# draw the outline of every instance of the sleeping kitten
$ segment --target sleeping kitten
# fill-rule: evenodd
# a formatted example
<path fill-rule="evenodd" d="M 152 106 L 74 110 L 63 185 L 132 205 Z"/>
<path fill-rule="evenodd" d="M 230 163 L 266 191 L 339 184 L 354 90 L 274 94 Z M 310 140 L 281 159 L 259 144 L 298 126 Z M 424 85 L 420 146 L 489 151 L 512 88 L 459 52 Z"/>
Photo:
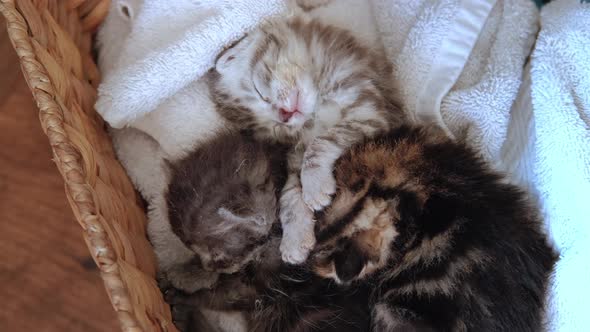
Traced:
<path fill-rule="evenodd" d="M 173 231 L 187 247 L 195 253 L 195 258 L 178 267 L 178 272 L 167 276 L 175 287 L 191 292 L 197 289 L 191 285 L 200 283 L 199 276 L 210 274 L 214 276 L 220 273 L 234 273 L 247 264 L 259 251 L 267 241 L 272 226 L 278 222 L 278 194 L 284 184 L 286 175 L 285 154 L 284 148 L 277 144 L 258 142 L 237 133 L 225 133 L 206 143 L 182 160 L 170 165 L 171 179 L 166 196 L 170 224 Z"/>
<path fill-rule="evenodd" d="M 314 210 L 320 210 L 329 204 L 336 187 L 332 172 L 334 163 L 347 148 L 365 138 L 387 130 L 404 117 L 399 107 L 392 101 L 391 66 L 386 62 L 384 53 L 366 46 L 347 31 L 301 15 L 292 18 L 273 21 L 258 28 L 220 56 L 210 77 L 212 95 L 220 113 L 238 128 L 253 133 L 256 137 L 287 143 L 293 148 L 288 157 L 289 175 L 280 200 L 280 219 L 284 230 L 280 248 L 283 260 L 290 263 L 303 263 L 315 243 L 313 215 Z"/>
<path fill-rule="evenodd" d="M 448 139 L 440 132 L 434 129 L 402 127 L 353 147 L 340 158 L 335 167 L 337 192 L 331 206 L 318 217 L 316 232 L 318 243 L 308 261 L 317 274 L 347 288 L 371 284 L 372 331 L 541 331 L 547 284 L 557 257 L 542 231 L 542 224 L 537 210 L 527 202 L 525 193 L 507 183 L 469 149 Z"/>
<path fill-rule="evenodd" d="M 274 233 L 260 256 L 239 273 L 222 277 L 214 289 L 200 291 L 185 301 L 220 310 L 241 310 L 247 314 L 250 331 L 535 331 L 541 331 L 547 284 L 557 257 L 541 230 L 541 223 L 536 210 L 526 202 L 525 194 L 515 187 L 507 184 L 469 149 L 448 139 L 438 130 L 405 126 L 354 146 L 337 161 L 335 171 L 338 188 L 331 206 L 317 216 L 316 233 L 318 243 L 305 266 L 293 266 L 280 263 L 277 250 L 280 234 Z"/>

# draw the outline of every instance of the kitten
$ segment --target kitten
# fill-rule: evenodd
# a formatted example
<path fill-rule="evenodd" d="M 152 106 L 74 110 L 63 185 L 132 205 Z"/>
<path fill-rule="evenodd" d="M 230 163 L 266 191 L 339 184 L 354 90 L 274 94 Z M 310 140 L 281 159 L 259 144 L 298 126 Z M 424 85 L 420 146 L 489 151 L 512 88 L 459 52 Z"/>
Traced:
<path fill-rule="evenodd" d="M 438 130 L 405 126 L 355 146 L 344 154 L 336 163 L 335 174 L 338 190 L 331 205 L 318 217 L 316 236 L 318 242 L 308 261 L 317 274 L 346 288 L 371 285 L 370 300 L 372 331 L 541 331 L 547 284 L 557 257 L 542 231 L 542 224 L 537 210 L 527 202 L 525 193 L 506 182 L 467 147 L 449 140 Z"/>
<path fill-rule="evenodd" d="M 313 214 L 314 210 L 320 210 L 329 204 L 336 187 L 332 172 L 334 163 L 347 148 L 366 137 L 370 137 L 387 130 L 403 118 L 402 111 L 392 99 L 391 77 L 392 69 L 383 52 L 366 46 L 348 31 L 322 23 L 302 14 L 286 19 L 276 20 L 263 25 L 221 54 L 209 76 L 212 96 L 220 113 L 238 128 L 259 137 L 289 144 L 293 148 L 288 157 L 289 175 L 280 200 L 280 218 L 283 229 L 283 236 L 280 248 L 284 261 L 296 264 L 304 261 L 315 244 Z"/>
<path fill-rule="evenodd" d="M 209 273 L 215 277 L 220 273 L 233 273 L 241 269 L 256 255 L 266 242 L 272 226 L 278 223 L 278 195 L 286 179 L 285 149 L 277 144 L 257 141 L 239 134 L 228 132 L 219 135 L 191 153 L 182 160 L 170 164 L 171 178 L 166 197 L 169 220 L 172 230 L 188 248 L 195 253 L 195 258 L 178 267 L 178 273 L 169 273 L 167 277 L 173 286 L 191 292 L 197 289 L 191 285 L 201 282 L 198 278 Z"/>
<path fill-rule="evenodd" d="M 249 331 L 446 331 L 540 331 L 542 326 L 547 284 L 557 257 L 541 230 L 541 222 L 536 210 L 526 201 L 524 192 L 507 183 L 467 147 L 449 140 L 440 130 L 404 126 L 354 146 L 336 162 L 335 173 L 338 189 L 331 206 L 317 215 L 316 234 L 318 242 L 307 263 L 301 266 L 281 264 L 277 248 L 280 234 L 274 232 L 261 254 L 239 273 L 221 278 L 214 289 L 200 291 L 189 300 L 214 309 L 244 311 L 249 321 Z"/>
<path fill-rule="evenodd" d="M 201 310 L 212 310 L 220 312 L 239 312 L 245 315 L 246 325 L 242 330 L 253 332 L 301 332 L 306 331 L 361 332 L 368 331 L 370 327 L 370 313 L 368 305 L 368 291 L 358 289 L 350 290 L 340 289 L 332 282 L 316 276 L 304 266 L 296 266 L 283 263 L 279 251 L 281 235 L 279 230 L 274 232 L 259 256 L 236 274 L 222 275 L 212 289 L 204 289 L 189 295 L 173 291 L 167 293 L 166 299 L 172 305 L 175 322 L 181 332 L 217 331 L 202 324 L 207 321 L 202 315 Z"/>

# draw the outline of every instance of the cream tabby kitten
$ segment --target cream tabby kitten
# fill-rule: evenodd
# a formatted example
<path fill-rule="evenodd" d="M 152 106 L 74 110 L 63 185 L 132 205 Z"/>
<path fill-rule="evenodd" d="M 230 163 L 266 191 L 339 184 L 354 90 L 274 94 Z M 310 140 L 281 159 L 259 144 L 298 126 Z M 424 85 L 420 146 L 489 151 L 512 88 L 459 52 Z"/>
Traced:
<path fill-rule="evenodd" d="M 212 95 L 221 114 L 238 128 L 259 138 L 272 139 L 293 146 L 288 158 L 289 175 L 280 200 L 280 218 L 283 229 L 283 236 L 280 248 L 284 262 L 296 264 L 304 262 L 315 243 L 313 213 L 329 205 L 336 188 L 333 172 L 333 164 L 347 148 L 367 137 L 386 131 L 404 118 L 401 109 L 392 101 L 391 68 L 381 50 L 370 49 L 348 31 L 328 25 L 304 15 L 267 22 L 220 55 L 210 77 Z"/>

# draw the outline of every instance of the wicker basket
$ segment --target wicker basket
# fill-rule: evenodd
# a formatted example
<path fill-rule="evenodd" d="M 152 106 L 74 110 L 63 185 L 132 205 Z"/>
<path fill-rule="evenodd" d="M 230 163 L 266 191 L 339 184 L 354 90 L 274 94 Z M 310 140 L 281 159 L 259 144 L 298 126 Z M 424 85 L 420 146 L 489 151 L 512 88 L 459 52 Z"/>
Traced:
<path fill-rule="evenodd" d="M 22 70 L 38 106 L 42 127 L 49 139 L 55 162 L 64 180 L 67 198 L 78 222 L 82 226 L 83 236 L 95 261 L 98 266 L 111 302 L 117 314 L 123 331 L 176 331 L 172 323 L 169 307 L 164 301 L 155 281 L 155 256 L 146 236 L 146 216 L 138 197 L 125 172 L 117 160 L 103 122 L 93 108 L 96 96 L 96 90 L 100 77 L 92 56 L 92 32 L 105 16 L 109 6 L 110 0 L 0 0 L 0 10 L 6 19 L 8 34 L 19 57 Z"/>

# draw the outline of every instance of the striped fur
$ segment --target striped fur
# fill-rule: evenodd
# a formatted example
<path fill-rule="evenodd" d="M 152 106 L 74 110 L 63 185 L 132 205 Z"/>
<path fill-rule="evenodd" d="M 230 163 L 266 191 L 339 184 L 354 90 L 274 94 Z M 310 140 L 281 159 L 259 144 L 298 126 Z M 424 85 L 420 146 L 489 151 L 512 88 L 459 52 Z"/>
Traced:
<path fill-rule="evenodd" d="M 366 47 L 347 31 L 323 24 L 319 20 L 299 16 L 269 22 L 253 32 L 221 55 L 210 75 L 212 96 L 220 113 L 239 129 L 250 132 L 257 137 L 287 143 L 293 147 L 289 160 L 290 173 L 281 198 L 281 221 L 284 233 L 281 249 L 284 260 L 291 263 L 302 263 L 315 243 L 313 231 L 313 211 L 322 209 L 329 204 L 336 187 L 332 172 L 334 163 L 347 148 L 363 139 L 387 130 L 404 118 L 401 109 L 393 100 L 394 94 L 391 87 L 391 66 L 382 52 Z M 281 118 L 280 107 L 296 103 L 298 111 L 287 121 Z"/>
<path fill-rule="evenodd" d="M 373 285 L 370 297 L 373 331 L 542 331 L 543 312 L 547 284 L 557 257 L 541 230 L 541 220 L 536 210 L 526 201 L 524 193 L 514 186 L 507 184 L 467 147 L 450 141 L 436 129 L 403 127 L 353 147 L 337 161 L 335 171 L 338 189 L 331 206 L 318 217 L 316 233 L 318 243 L 310 257 L 310 264 L 318 275 L 333 280 L 347 288 Z"/>
<path fill-rule="evenodd" d="M 260 255 L 238 274 L 223 276 L 214 289 L 202 291 L 190 298 L 193 304 L 219 310 L 241 310 L 249 322 L 248 330 L 257 332 L 294 331 L 453 331 L 541 331 L 547 284 L 557 257 L 541 230 L 541 222 L 536 210 L 526 201 L 525 194 L 515 187 L 507 184 L 467 147 L 450 141 L 437 129 L 403 127 L 353 146 L 336 162 L 335 173 L 338 189 L 331 206 L 317 215 L 316 234 L 318 243 L 304 266 L 281 264 L 278 252 L 280 233 L 274 233 Z"/>

